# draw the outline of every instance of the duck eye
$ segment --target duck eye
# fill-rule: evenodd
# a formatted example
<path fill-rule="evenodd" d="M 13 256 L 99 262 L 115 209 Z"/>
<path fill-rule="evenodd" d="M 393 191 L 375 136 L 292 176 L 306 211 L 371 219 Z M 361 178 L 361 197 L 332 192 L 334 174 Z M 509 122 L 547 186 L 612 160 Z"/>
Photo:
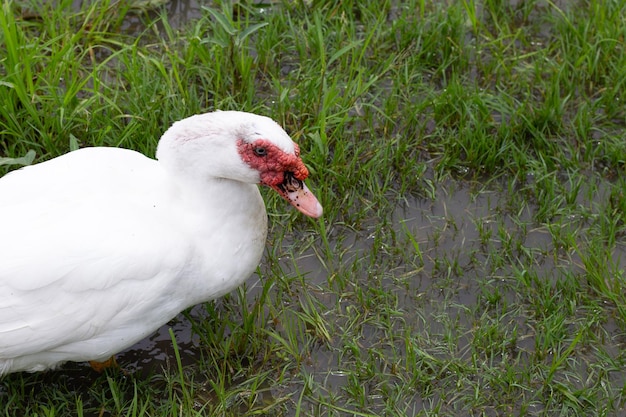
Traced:
<path fill-rule="evenodd" d="M 254 149 L 253 147 L 253 152 L 258 156 L 263 157 L 267 155 L 267 149 L 264 147 L 255 147 Z"/>

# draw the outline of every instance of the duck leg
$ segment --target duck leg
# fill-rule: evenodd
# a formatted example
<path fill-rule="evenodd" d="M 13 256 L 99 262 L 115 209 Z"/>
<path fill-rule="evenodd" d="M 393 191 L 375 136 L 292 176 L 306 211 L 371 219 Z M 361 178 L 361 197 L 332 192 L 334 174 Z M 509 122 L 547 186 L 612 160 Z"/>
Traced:
<path fill-rule="evenodd" d="M 103 362 L 93 361 L 89 361 L 89 363 L 93 370 L 99 373 L 102 373 L 105 369 L 110 368 L 119 368 L 119 366 L 115 358 L 115 356 L 111 356 L 110 358 Z"/>

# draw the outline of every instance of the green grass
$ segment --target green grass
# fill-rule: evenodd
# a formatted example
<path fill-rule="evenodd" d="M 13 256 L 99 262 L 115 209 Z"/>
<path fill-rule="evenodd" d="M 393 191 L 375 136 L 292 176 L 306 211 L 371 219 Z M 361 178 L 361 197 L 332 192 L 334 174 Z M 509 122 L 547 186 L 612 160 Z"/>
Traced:
<path fill-rule="evenodd" d="M 146 373 L 95 375 L 79 364 L 51 373 L 9 375 L 0 382 L 0 413 L 7 415 L 161 416 L 170 415 L 271 416 L 622 415 L 625 409 L 626 263 L 626 51 L 626 0 L 538 1 L 287 1 L 266 3 L 214 1 L 183 27 L 170 26 L 166 7 L 139 12 L 124 2 L 96 1 L 77 10 L 69 0 L 54 6 L 3 0 L 0 16 L 0 158 L 21 158 L 34 152 L 38 162 L 83 146 L 121 146 L 153 155 L 160 133 L 175 120 L 215 108 L 252 111 L 274 117 L 299 143 L 311 174 L 310 185 L 326 209 L 323 221 L 313 222 L 286 208 L 284 202 L 264 189 L 270 215 L 270 236 L 259 279 L 187 316 L 196 334 L 196 361 L 182 360 L 183 349 Z M 29 160 L 0 159 L 0 174 Z"/>

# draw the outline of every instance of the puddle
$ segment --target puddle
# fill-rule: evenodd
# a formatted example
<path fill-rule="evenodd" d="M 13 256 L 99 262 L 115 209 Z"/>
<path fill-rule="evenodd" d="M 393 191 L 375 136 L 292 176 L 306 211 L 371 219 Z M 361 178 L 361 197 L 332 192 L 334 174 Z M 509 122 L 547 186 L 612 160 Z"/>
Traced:
<path fill-rule="evenodd" d="M 191 365 L 200 359 L 199 344 L 199 337 L 192 332 L 191 324 L 188 319 L 181 314 L 162 327 L 153 335 L 143 340 L 129 349 L 118 355 L 118 361 L 125 371 L 145 378 L 154 373 L 170 370 L 175 371 L 177 367 L 174 347 L 170 333 L 170 328 L 174 335 L 183 366 Z M 190 313 L 190 317 L 200 317 L 202 306 L 195 306 Z"/>
<path fill-rule="evenodd" d="M 584 273 L 578 257 L 555 246 L 548 226 L 533 221 L 537 209 L 531 204 L 525 205 L 522 211 L 512 214 L 507 211 L 511 195 L 503 190 L 483 189 L 456 182 L 448 182 L 439 186 L 433 200 L 409 197 L 392 211 L 388 228 L 383 228 L 383 233 L 396 236 L 394 248 L 386 246 L 390 239 L 375 239 L 375 228 L 351 232 L 347 227 L 337 232 L 331 244 L 333 254 L 340 254 L 335 261 L 325 258 L 326 268 L 319 259 L 315 250 L 310 250 L 295 259 L 281 259 L 281 269 L 285 275 L 303 274 L 312 288 L 329 288 L 332 272 L 346 265 L 363 265 L 354 274 L 357 285 L 366 286 L 376 279 L 380 279 L 384 290 L 395 295 L 397 302 L 393 309 L 404 312 L 400 320 L 403 328 L 419 333 L 440 335 L 449 330 L 450 321 L 465 334 L 458 337 L 457 344 L 458 359 L 471 361 L 472 339 L 477 319 L 473 311 L 494 295 L 485 292 L 498 292 L 499 304 L 514 305 L 521 303 L 513 282 L 516 275 L 528 270 L 544 282 L 555 284 L 569 273 L 575 276 Z M 342 358 L 337 356 L 342 350 L 340 346 L 312 349 L 310 361 L 304 371 L 331 393 L 338 393 L 348 382 L 342 369 Z M 535 339 L 535 330 L 521 317 L 508 317 L 511 328 L 518 332 L 516 345 L 511 347 L 523 356 L 534 355 L 541 342 Z M 390 349 L 403 352 L 403 345 L 381 344 L 381 338 L 386 336 L 375 326 L 364 326 L 358 342 L 362 352 L 383 351 Z M 400 252 L 404 253 L 393 268 L 377 276 L 371 276 L 369 256 L 374 252 L 374 243 L 381 244 L 379 250 L 389 254 L 377 255 L 381 261 L 387 256 L 394 258 Z M 607 196 L 607 186 L 593 184 L 594 193 L 581 187 L 577 203 L 589 205 L 589 201 L 600 201 Z M 602 325 L 609 337 L 606 343 L 623 345 L 623 330 L 609 317 Z M 626 248 L 621 245 L 616 247 L 613 257 L 618 269 L 626 268 Z M 325 298 L 315 293 L 315 297 L 331 311 L 337 309 L 335 297 Z M 571 218 L 572 226 L 581 229 L 580 234 L 585 234 L 586 222 L 583 218 Z M 341 324 L 345 317 L 328 315 L 324 319 Z M 291 387 L 274 395 L 278 398 L 294 391 Z M 608 345 L 606 351 L 618 355 L 618 349 Z M 616 374 L 620 387 L 624 379 Z M 569 331 L 577 331 L 573 323 Z M 580 371 L 584 373 L 584 359 Z M 377 403 L 374 397 L 369 405 Z M 421 255 L 415 251 L 416 244 Z M 422 401 L 415 398 L 416 405 Z"/>

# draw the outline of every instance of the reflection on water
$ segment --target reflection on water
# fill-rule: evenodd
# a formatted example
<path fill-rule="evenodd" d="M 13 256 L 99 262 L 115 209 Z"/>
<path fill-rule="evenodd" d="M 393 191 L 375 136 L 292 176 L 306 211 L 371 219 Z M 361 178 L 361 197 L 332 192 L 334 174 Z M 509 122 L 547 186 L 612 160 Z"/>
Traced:
<path fill-rule="evenodd" d="M 192 332 L 191 323 L 181 314 L 162 327 L 153 335 L 145 339 L 118 355 L 118 361 L 125 371 L 146 377 L 154 373 L 161 373 L 163 369 L 168 370 L 177 368 L 174 348 L 170 332 L 170 328 L 173 332 L 183 366 L 192 365 L 199 357 L 199 337 Z M 202 307 L 199 306 L 191 310 L 190 317 L 197 317 L 200 313 Z"/>

